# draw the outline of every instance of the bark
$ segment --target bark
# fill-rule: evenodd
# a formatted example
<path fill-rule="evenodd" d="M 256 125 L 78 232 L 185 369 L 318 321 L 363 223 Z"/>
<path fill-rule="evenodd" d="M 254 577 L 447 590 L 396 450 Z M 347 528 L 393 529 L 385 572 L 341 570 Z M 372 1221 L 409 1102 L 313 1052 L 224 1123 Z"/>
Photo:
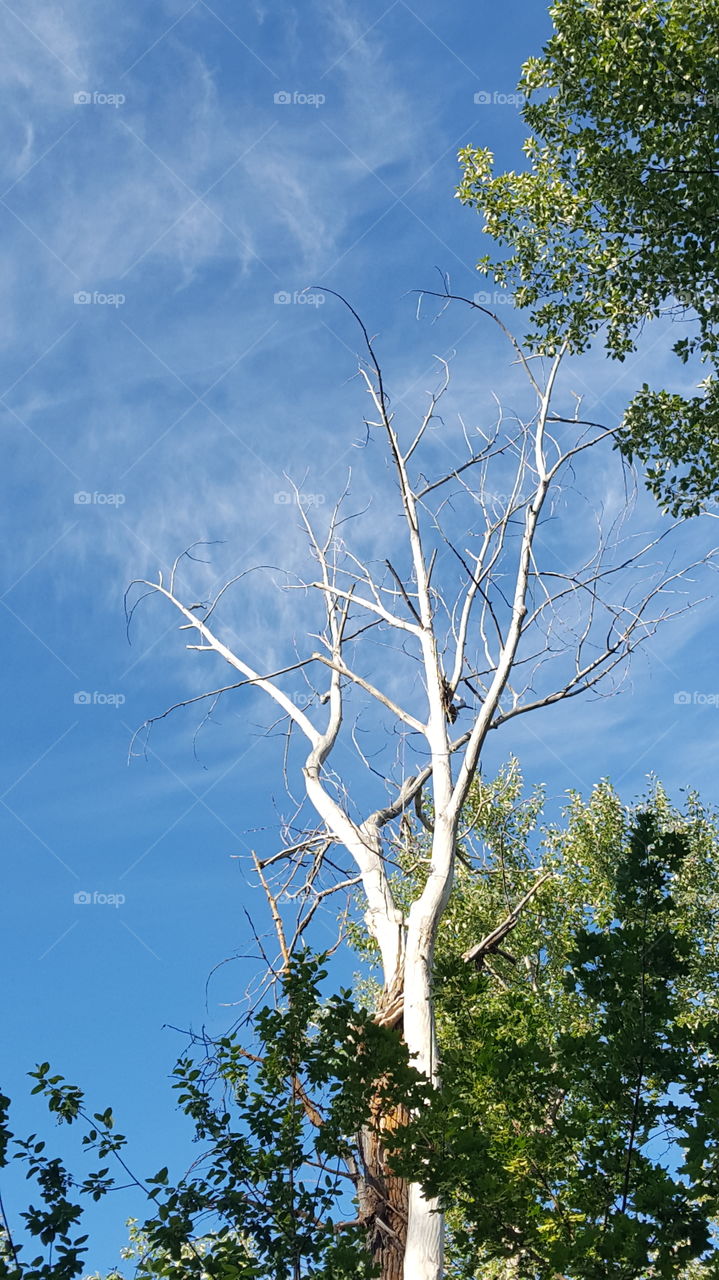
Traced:
<path fill-rule="evenodd" d="M 362 1155 L 364 1168 L 359 1197 L 360 1218 L 367 1229 L 369 1247 L 375 1262 L 379 1265 L 381 1280 L 404 1280 L 408 1216 L 408 1185 L 405 1180 L 392 1173 L 382 1133 L 388 1135 L 398 1127 L 407 1123 L 410 1114 L 401 1107 L 380 1119 L 378 1128 L 366 1129 L 361 1136 Z"/>
<path fill-rule="evenodd" d="M 403 981 L 403 1035 L 414 1065 L 436 1084 L 440 1081 L 432 984 L 433 957 L 436 928 L 451 890 L 456 832 L 454 823 L 445 821 L 438 812 L 435 822 L 430 872 L 423 892 L 411 907 L 407 924 Z M 425 1197 L 419 1185 L 410 1184 L 407 1194 L 407 1229 L 403 1273 L 404 1280 L 439 1280 L 443 1273 L 443 1250 L 444 1224 L 437 1200 Z"/>
<path fill-rule="evenodd" d="M 407 940 L 404 1003 L 404 1037 L 414 1064 L 434 1081 L 438 1081 L 438 1059 L 436 1042 L 434 1010 L 431 987 L 431 972 L 435 919 L 432 915 L 415 912 L 416 903 L 411 912 Z M 417 1184 L 411 1184 L 408 1190 L 408 1223 L 403 1274 L 404 1280 L 439 1280 L 443 1273 L 443 1218 L 436 1200 L 427 1199 Z"/>
<path fill-rule="evenodd" d="M 378 1081 L 378 1091 L 371 1124 L 360 1137 L 363 1171 L 359 1187 L 359 1217 L 367 1228 L 369 1249 L 380 1268 L 381 1280 L 439 1280 L 443 1273 L 443 1218 L 436 1201 L 425 1199 L 418 1185 L 410 1184 L 391 1171 L 391 1135 L 411 1118 L 407 1108 L 400 1106 L 389 1112 L 383 1111 Z M 412 1037 L 421 1048 L 414 1052 L 407 1039 L 407 994 L 399 977 L 386 991 L 376 1018 L 382 1025 L 399 1027 L 404 1023 L 404 1037 L 418 1067 L 437 1079 L 437 1063 L 433 1011 L 429 988 L 431 954 L 423 966 L 424 982 L 418 982 L 414 973 L 410 981 L 410 991 L 415 1007 L 409 1019 L 414 1029 Z"/>

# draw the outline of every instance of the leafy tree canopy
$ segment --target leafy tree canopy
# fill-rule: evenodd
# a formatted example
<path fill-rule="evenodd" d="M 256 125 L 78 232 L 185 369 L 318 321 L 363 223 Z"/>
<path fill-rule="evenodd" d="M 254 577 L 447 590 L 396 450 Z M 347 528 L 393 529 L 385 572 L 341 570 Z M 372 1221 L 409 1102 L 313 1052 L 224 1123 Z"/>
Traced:
<path fill-rule="evenodd" d="M 461 845 L 455 891 L 440 925 L 437 947 L 436 992 L 443 1088 L 408 1133 L 410 1166 L 425 1161 L 427 1189 L 441 1196 L 450 1217 L 450 1276 L 467 1280 L 479 1276 L 515 1280 L 646 1280 L 719 1274 L 719 1248 L 712 1233 L 719 1206 L 719 836 L 714 818 L 690 794 L 683 814 L 674 809 L 658 784 L 639 808 L 626 808 L 608 782 L 598 785 L 587 803 L 573 794 L 563 824 L 541 830 L 542 791 L 523 797 L 521 773 L 514 762 L 493 783 L 476 783 L 465 815 L 468 834 Z M 399 855 L 398 897 L 425 871 L 422 841 L 408 840 Z M 537 893 L 519 913 L 514 909 L 534 887 Z M 497 925 L 510 925 L 498 938 Z"/>
<path fill-rule="evenodd" d="M 501 255 L 482 257 L 478 268 L 514 291 L 517 304 L 528 309 L 532 331 L 527 336 L 536 349 L 551 353 L 564 342 L 580 352 L 601 329 L 610 355 L 622 359 L 633 350 L 645 321 L 665 311 L 688 323 L 673 348 L 684 363 L 696 352 L 709 368 L 695 396 L 643 385 L 631 402 L 618 437 L 621 449 L 646 464 L 648 484 L 661 503 L 675 514 L 694 514 L 719 488 L 719 206 L 716 199 L 719 165 L 719 10 L 715 0 L 557 0 L 550 10 L 555 29 L 541 56 L 526 61 L 519 86 L 526 96 L 523 115 L 530 132 L 525 144 L 528 166 L 525 172 L 494 174 L 491 152 L 469 146 L 459 154 L 464 170 L 458 194 L 463 202 L 478 209 Z"/>

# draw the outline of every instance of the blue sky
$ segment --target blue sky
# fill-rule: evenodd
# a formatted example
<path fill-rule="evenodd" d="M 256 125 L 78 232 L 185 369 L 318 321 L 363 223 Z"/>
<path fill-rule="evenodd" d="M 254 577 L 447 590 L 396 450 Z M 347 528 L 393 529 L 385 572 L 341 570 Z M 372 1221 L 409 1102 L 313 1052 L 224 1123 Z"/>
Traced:
<path fill-rule="evenodd" d="M 25 1071 L 44 1058 L 119 1114 L 137 1168 L 148 1172 L 187 1152 L 165 1077 L 183 1041 L 163 1026 L 226 1028 L 255 964 L 241 959 L 208 975 L 226 957 L 253 953 L 244 908 L 262 915 L 244 861 L 250 848 L 271 853 L 284 804 L 280 741 L 264 732 L 271 718 L 255 694 L 226 702 L 192 749 L 198 714 L 185 712 L 155 729 L 147 756 L 126 764 L 132 732 L 149 716 L 208 685 L 157 601 L 140 613 L 128 646 L 121 597 L 131 578 L 155 575 L 192 541 L 218 539 L 205 582 L 259 563 L 298 566 L 304 552 L 295 509 L 281 501 L 290 474 L 324 506 L 340 491 L 351 463 L 361 494 L 363 457 L 356 333 L 340 306 L 322 293 L 298 302 L 299 290 L 322 285 L 348 296 L 376 334 L 391 384 L 410 416 L 435 378 L 432 357 L 455 352 L 454 400 L 472 417 L 490 410 L 492 390 L 510 402 L 524 395 L 494 334 L 469 313 L 417 314 L 412 289 L 437 286 L 439 267 L 462 294 L 481 288 L 473 269 L 482 247 L 478 217 L 454 201 L 459 146 L 489 145 L 502 166 L 519 165 L 522 124 L 511 96 L 523 58 L 538 50 L 549 28 L 544 4 L 404 3 L 156 3 L 5 3 L 0 8 L 3 111 L 0 271 L 3 290 L 0 405 L 5 459 L 2 522 L 5 701 L 2 772 L 5 1089 L 20 1099 Z M 653 769 L 674 792 L 690 784 L 717 802 L 716 605 L 711 602 L 663 630 L 636 662 L 620 695 L 519 721 L 489 748 L 487 771 L 515 751 L 530 781 L 546 781 L 552 798 L 609 774 L 630 800 Z M 232 623 L 260 662 L 292 650 L 305 618 L 260 579 L 237 594 Z M 669 343 L 661 330 L 621 369 L 594 352 L 571 369 L 588 405 L 614 415 L 643 376 L 663 376 Z M 109 1224 L 138 1205 L 104 1208 L 93 1266 L 109 1265 L 122 1232 Z M 18 1127 L 40 1128 L 41 1111 L 18 1100 Z M 125 896 L 122 905 L 74 903 L 77 892 Z M 706 530 L 687 531 L 688 550 L 707 549 Z M 648 500 L 640 507 L 649 528 L 657 518 Z M 679 689 L 693 694 L 689 706 L 673 702 Z"/>

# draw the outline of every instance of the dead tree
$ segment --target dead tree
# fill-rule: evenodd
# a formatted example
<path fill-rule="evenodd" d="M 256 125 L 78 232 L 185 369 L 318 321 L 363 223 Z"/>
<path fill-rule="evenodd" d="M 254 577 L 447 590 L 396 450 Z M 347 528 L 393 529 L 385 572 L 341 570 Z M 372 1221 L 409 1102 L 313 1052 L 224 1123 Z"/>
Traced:
<path fill-rule="evenodd" d="M 316 571 L 302 586 L 316 597 L 319 623 L 304 652 L 277 671 L 257 670 L 241 644 L 222 639 L 216 620 L 229 583 L 202 609 L 186 604 L 178 583 L 181 556 L 168 579 L 136 584 L 166 599 L 194 638 L 187 648 L 220 659 L 234 674 L 230 690 L 246 685 L 262 690 L 307 746 L 301 763 L 304 795 L 321 824 L 312 839 L 288 840 L 284 851 L 258 866 L 277 924 L 294 903 L 294 925 L 280 937 L 287 955 L 331 893 L 362 886 L 366 925 L 381 957 L 385 994 L 378 1016 L 399 1027 L 417 1066 L 436 1082 L 440 1077 L 432 993 L 433 949 L 437 925 L 452 891 L 459 819 L 489 734 L 516 718 L 585 693 L 617 675 L 631 653 L 653 633 L 659 621 L 690 607 L 676 597 L 689 570 L 711 560 L 712 550 L 691 565 L 674 564 L 669 544 L 678 522 L 663 521 L 658 532 L 641 537 L 634 526 L 631 495 L 612 519 L 577 491 L 589 459 L 603 457 L 615 467 L 618 483 L 625 483 L 628 469 L 611 446 L 615 427 L 582 419 L 579 400 L 567 411 L 567 393 L 559 385 L 565 349 L 544 363 L 530 359 L 500 321 L 535 405 L 524 421 L 510 420 L 500 411 L 492 428 L 462 431 L 467 454 L 448 468 L 430 470 L 444 431 L 436 410 L 450 383 L 447 364 L 420 420 L 407 432 L 397 424 L 373 342 L 355 311 L 366 348 L 359 370 L 372 407 L 365 429 L 381 435 L 392 467 L 403 538 L 371 563 L 347 542 L 346 493 L 319 529 L 296 499 Z M 443 1216 L 417 1185 L 391 1185 L 393 1202 L 381 1254 L 384 1279 L 438 1280 L 442 1273 Z M 360 748 L 347 712 L 360 697 L 377 709 L 381 734 L 390 722 L 402 743 L 400 766 L 386 768 L 381 802 L 363 814 L 357 812 L 357 769 L 370 763 Z M 392 887 L 392 843 L 402 817 L 421 805 L 425 794 L 431 805 L 431 851 L 422 887 L 407 911 L 399 910 Z M 300 706 L 292 691 L 300 671 L 316 695 L 312 705 Z M 382 1182 L 382 1152 L 375 1146 L 370 1181 Z M 561 545 L 545 536 L 549 515 L 564 534 Z M 382 664 L 376 661 L 378 639 L 382 640 Z"/>

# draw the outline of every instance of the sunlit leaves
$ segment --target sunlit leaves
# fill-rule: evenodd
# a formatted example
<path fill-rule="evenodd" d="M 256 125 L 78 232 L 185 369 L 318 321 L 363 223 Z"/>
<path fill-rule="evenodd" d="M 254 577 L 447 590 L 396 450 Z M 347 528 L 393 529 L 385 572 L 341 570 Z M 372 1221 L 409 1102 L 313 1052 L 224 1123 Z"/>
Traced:
<path fill-rule="evenodd" d="M 658 786 L 638 811 L 627 811 L 607 783 L 597 787 L 589 803 L 573 797 L 565 824 L 546 833 L 506 829 L 497 784 L 484 788 L 492 818 L 483 823 L 480 803 L 469 853 L 473 871 L 463 866 L 455 926 L 441 936 L 438 999 L 444 1080 L 442 1121 L 435 1121 L 445 1160 L 437 1164 L 431 1187 L 444 1196 L 451 1215 L 452 1276 L 476 1276 L 512 1257 L 512 1274 L 531 1280 L 598 1280 L 612 1274 L 628 1280 L 683 1276 L 686 1263 L 713 1248 L 711 1232 L 719 1204 L 719 1091 L 717 991 L 719 984 L 719 857 L 716 823 L 691 796 L 684 815 L 676 812 Z M 538 860 L 555 872 L 498 953 L 489 955 L 479 974 L 467 976 L 459 958 L 466 937 L 460 917 L 474 921 L 475 939 L 520 897 Z"/>
<path fill-rule="evenodd" d="M 690 516 L 719 491 L 719 425 L 716 375 L 719 344 L 719 226 L 716 195 L 719 172 L 719 16 L 715 0 L 558 0 L 551 8 L 554 30 L 542 56 L 528 59 L 519 84 L 527 99 L 523 113 L 530 135 L 525 145 L 528 170 L 494 175 L 490 153 L 468 147 L 459 154 L 464 169 L 458 197 L 479 211 L 494 247 L 479 263 L 480 270 L 514 292 L 517 304 L 529 312 L 529 341 L 538 349 L 552 353 L 564 339 L 579 352 L 600 332 L 609 354 L 622 361 L 634 349 L 645 322 L 665 311 L 684 325 L 674 350 L 683 362 L 692 354 L 707 362 L 709 375 L 696 396 L 645 389 L 633 401 L 619 436 L 620 447 L 646 464 L 648 484 L 663 506 Z"/>

